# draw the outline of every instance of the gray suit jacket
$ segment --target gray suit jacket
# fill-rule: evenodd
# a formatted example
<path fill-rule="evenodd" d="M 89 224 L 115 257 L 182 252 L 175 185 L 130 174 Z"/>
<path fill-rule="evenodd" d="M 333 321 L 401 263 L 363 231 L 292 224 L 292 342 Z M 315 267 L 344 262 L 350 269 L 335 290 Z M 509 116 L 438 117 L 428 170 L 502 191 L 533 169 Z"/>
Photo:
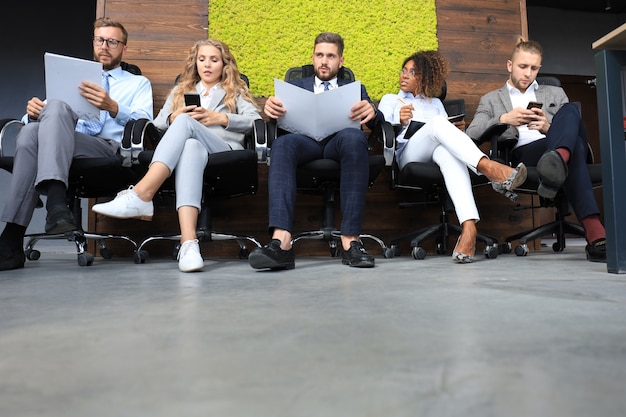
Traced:
<path fill-rule="evenodd" d="M 208 126 L 209 129 L 214 129 L 217 134 L 230 145 L 232 149 L 243 149 L 245 134 L 251 131 L 255 120 L 262 117 L 251 103 L 238 96 L 236 101 L 237 113 L 229 113 L 224 102 L 225 92 L 220 86 L 211 96 L 207 108 L 214 111 L 228 114 L 229 122 L 227 127 L 217 126 Z M 167 119 L 173 111 L 173 89 L 170 93 L 165 103 L 154 121 L 155 126 L 162 130 L 166 130 L 169 126 Z M 201 90 L 200 82 L 196 87 L 198 94 Z"/>
<path fill-rule="evenodd" d="M 472 138 L 476 139 L 488 128 L 493 125 L 499 123 L 499 119 L 501 115 L 512 110 L 513 108 L 507 87 L 505 86 L 485 94 L 480 100 L 474 118 L 465 132 Z M 562 106 L 569 101 L 567 96 L 562 88 L 553 86 L 543 85 L 539 85 L 536 91 L 536 101 L 543 103 L 542 109 L 546 115 L 547 119 L 551 123 L 553 117 Z M 502 136 L 508 139 L 518 137 L 518 132 L 516 127 L 510 126 Z"/>

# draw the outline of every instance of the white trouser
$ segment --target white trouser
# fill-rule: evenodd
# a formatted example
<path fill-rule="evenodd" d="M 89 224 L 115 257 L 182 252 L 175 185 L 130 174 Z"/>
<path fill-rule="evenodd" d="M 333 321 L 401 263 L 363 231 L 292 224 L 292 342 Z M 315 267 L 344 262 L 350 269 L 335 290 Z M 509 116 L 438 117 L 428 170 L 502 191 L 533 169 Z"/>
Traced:
<path fill-rule="evenodd" d="M 192 206 L 200 209 L 202 198 L 203 174 L 210 154 L 219 152 L 230 151 L 230 147 L 218 134 L 224 128 L 220 126 L 205 126 L 186 114 L 181 114 L 175 119 L 159 142 L 157 146 L 151 163 L 160 162 L 166 165 L 170 171 L 175 173 L 176 207 L 178 209 L 183 206 Z"/>
<path fill-rule="evenodd" d="M 401 168 L 409 162 L 434 162 L 438 165 L 443 176 L 448 193 L 454 205 L 456 214 L 460 223 L 472 219 L 479 221 L 479 216 L 472 190 L 469 168 L 478 173 L 476 167 L 480 159 L 486 156 L 467 135 L 442 116 L 436 116 L 427 123 L 411 137 L 400 154 L 398 163 Z"/>

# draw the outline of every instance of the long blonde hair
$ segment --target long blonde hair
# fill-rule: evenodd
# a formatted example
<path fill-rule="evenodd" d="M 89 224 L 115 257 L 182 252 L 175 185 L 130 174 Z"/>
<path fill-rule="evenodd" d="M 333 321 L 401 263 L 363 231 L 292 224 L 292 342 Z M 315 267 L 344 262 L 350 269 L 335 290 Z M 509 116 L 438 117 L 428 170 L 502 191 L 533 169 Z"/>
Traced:
<path fill-rule="evenodd" d="M 229 112 L 233 113 L 237 113 L 236 101 L 238 95 L 255 106 L 259 110 L 258 106 L 249 91 L 247 84 L 242 79 L 234 57 L 231 53 L 229 47 L 221 41 L 209 38 L 205 40 L 200 40 L 195 43 L 190 50 L 185 62 L 183 70 L 177 83 L 177 87 L 173 96 L 173 111 L 184 106 L 184 94 L 196 91 L 195 86 L 201 79 L 197 69 L 197 65 L 196 61 L 200 47 L 207 45 L 213 46 L 221 52 L 223 67 L 221 77 L 221 85 L 226 93 L 224 101 Z"/>

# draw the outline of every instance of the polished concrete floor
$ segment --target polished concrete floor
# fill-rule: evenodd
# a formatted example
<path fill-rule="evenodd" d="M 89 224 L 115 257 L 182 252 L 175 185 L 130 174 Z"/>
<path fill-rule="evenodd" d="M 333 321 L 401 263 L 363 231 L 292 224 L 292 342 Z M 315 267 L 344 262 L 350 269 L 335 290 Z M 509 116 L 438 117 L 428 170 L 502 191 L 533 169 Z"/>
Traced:
<path fill-rule="evenodd" d="M 606 265 L 586 262 L 582 245 L 570 245 L 562 254 L 545 249 L 522 258 L 511 254 L 455 266 L 448 257 L 430 256 L 420 262 L 405 255 L 391 260 L 377 256 L 377 267 L 369 270 L 350 269 L 331 257 L 297 258 L 296 270 L 270 273 L 252 270 L 244 259 L 210 259 L 210 245 L 202 247 L 207 260 L 204 273 L 180 274 L 172 260 L 157 259 L 138 266 L 129 259 L 96 259 L 92 266 L 78 267 L 71 243 L 43 246 L 41 260 L 28 262 L 23 270 L 0 272 L 0 416 L 127 417 L 217 416 L 320 417 L 420 416 L 507 417 L 622 417 L 626 415 L 626 276 L 606 273 Z"/>

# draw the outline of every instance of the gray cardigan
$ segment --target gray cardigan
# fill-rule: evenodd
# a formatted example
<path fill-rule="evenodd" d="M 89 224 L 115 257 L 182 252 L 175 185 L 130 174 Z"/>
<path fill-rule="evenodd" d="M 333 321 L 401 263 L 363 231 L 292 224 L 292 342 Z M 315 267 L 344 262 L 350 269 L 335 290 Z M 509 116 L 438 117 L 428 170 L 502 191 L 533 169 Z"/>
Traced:
<path fill-rule="evenodd" d="M 237 113 L 229 113 L 224 102 L 225 90 L 219 85 L 211 94 L 209 104 L 207 108 L 214 111 L 228 114 L 229 121 L 228 126 L 207 126 L 216 130 L 218 135 L 228 143 L 233 150 L 239 149 L 243 149 L 244 139 L 246 133 L 250 132 L 253 127 L 254 121 L 262 117 L 251 103 L 238 96 L 236 101 Z M 177 87 L 175 87 L 168 96 L 165 103 L 154 121 L 155 126 L 162 130 L 166 130 L 169 126 L 168 117 L 173 111 L 173 95 Z M 199 94 L 202 88 L 201 83 L 196 84 L 196 90 Z"/>

